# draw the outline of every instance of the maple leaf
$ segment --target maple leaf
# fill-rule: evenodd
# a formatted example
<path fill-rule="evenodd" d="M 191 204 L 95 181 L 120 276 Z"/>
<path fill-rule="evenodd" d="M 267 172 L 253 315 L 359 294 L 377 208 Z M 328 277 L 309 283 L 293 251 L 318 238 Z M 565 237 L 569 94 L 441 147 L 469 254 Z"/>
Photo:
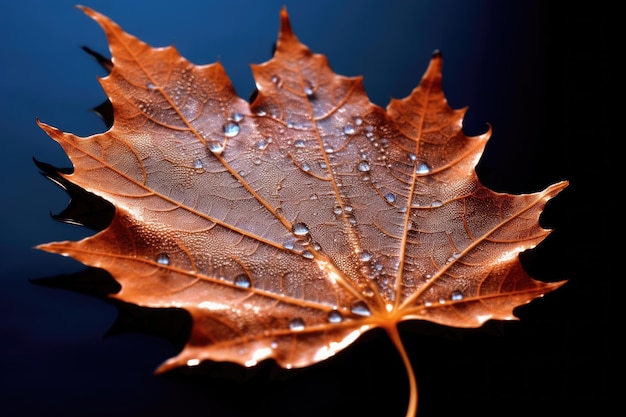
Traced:
<path fill-rule="evenodd" d="M 111 50 L 110 73 L 100 81 L 113 107 L 113 124 L 107 132 L 82 138 L 37 121 L 47 134 L 61 145 L 73 164 L 74 172 L 57 172 L 59 181 L 86 190 L 113 204 L 116 212 L 107 228 L 81 241 L 48 243 L 37 248 L 73 257 L 87 265 L 107 270 L 122 287 L 112 297 L 141 306 L 186 309 L 194 319 L 191 334 L 182 351 L 159 366 L 157 373 L 207 360 L 235 362 L 248 367 L 270 358 L 284 368 L 304 367 L 331 357 L 371 329 L 382 328 L 388 333 L 407 367 L 410 393 L 407 416 L 417 413 L 417 383 L 396 326 L 404 320 L 423 320 L 454 327 L 479 327 L 488 320 L 515 320 L 514 309 L 564 284 L 534 280 L 523 269 L 518 254 L 539 244 L 550 233 L 537 222 L 546 202 L 567 186 L 566 180 L 537 193 L 516 195 L 493 192 L 481 184 L 474 170 L 492 130 L 470 138 L 461 131 L 465 109 L 455 110 L 448 105 L 442 89 L 442 54 L 435 53 L 418 87 L 404 100 L 393 99 L 385 110 L 368 101 L 360 78 L 334 75 L 324 55 L 313 54 L 293 33 L 285 7 L 280 11 L 280 30 L 274 56 L 264 64 L 251 66 L 258 91 L 252 103 L 239 98 L 220 63 L 198 66 L 181 57 L 174 47 L 153 48 L 128 34 L 108 18 L 82 5 L 81 9 L 103 27 Z"/>

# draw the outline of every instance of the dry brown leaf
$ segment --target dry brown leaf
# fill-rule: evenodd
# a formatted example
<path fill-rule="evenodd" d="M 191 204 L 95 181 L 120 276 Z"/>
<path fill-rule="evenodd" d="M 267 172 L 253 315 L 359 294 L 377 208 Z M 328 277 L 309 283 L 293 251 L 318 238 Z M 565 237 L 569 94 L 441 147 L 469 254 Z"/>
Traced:
<path fill-rule="evenodd" d="M 455 110 L 447 104 L 442 88 L 442 55 L 435 53 L 418 87 L 406 99 L 392 101 L 385 110 L 369 102 L 360 78 L 334 75 L 323 55 L 314 54 L 293 34 L 285 8 L 280 12 L 281 26 L 274 56 L 268 62 L 251 67 L 259 93 L 251 104 L 237 96 L 221 64 L 197 66 L 182 58 L 173 47 L 153 48 L 126 33 L 108 18 L 88 8 L 81 8 L 105 30 L 112 56 L 111 73 L 100 81 L 114 108 L 114 125 L 105 133 L 82 138 L 41 123 L 41 127 L 64 148 L 74 167 L 74 173 L 59 173 L 66 180 L 114 204 L 116 216 L 105 230 L 81 241 L 49 243 L 38 248 L 72 257 L 87 265 L 107 270 L 122 286 L 115 298 L 142 306 L 184 308 L 193 316 L 193 329 L 185 349 L 159 367 L 160 372 L 206 360 L 235 362 L 248 367 L 270 358 L 285 368 L 305 367 L 331 357 L 371 329 L 384 328 L 399 351 L 408 372 L 411 393 L 407 416 L 417 413 L 417 388 L 412 368 L 396 328 L 404 320 L 423 320 L 454 327 L 479 327 L 488 320 L 514 320 L 513 309 L 563 285 L 534 280 L 523 270 L 518 254 L 539 244 L 549 232 L 537 222 L 546 202 L 567 186 L 563 181 L 540 192 L 520 195 L 493 192 L 481 184 L 474 170 L 491 132 L 469 138 L 461 131 L 465 109 Z"/>

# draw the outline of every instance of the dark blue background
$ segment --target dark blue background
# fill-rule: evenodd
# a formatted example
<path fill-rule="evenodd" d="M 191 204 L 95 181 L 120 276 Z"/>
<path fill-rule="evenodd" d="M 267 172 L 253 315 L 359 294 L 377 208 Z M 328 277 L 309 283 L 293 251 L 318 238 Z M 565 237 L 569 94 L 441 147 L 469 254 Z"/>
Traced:
<path fill-rule="evenodd" d="M 586 203 L 591 195 L 600 196 L 588 177 L 600 172 L 590 168 L 608 155 L 608 137 L 615 135 L 599 102 L 599 92 L 608 87 L 606 38 L 600 14 L 557 7 L 540 1 L 214 1 L 120 1 L 94 0 L 83 3 L 111 17 L 130 33 L 155 46 L 175 45 L 184 56 L 198 65 L 221 60 L 241 97 L 247 98 L 254 87 L 249 64 L 267 61 L 277 34 L 279 9 L 286 4 L 296 35 L 315 52 L 326 54 L 335 73 L 362 76 L 371 101 L 385 107 L 390 97 L 403 98 L 417 85 L 434 49 L 444 52 L 444 87 L 451 106 L 470 106 L 464 123 L 467 134 L 481 133 L 490 122 L 494 132 L 478 170 L 484 182 L 494 190 L 518 193 L 536 191 L 558 180 L 569 179 L 572 185 L 547 206 L 541 223 L 556 230 L 529 256 L 527 266 L 539 280 L 571 280 L 567 286 L 519 310 L 521 322 L 493 323 L 475 331 L 405 327 L 403 336 L 417 374 L 420 391 L 420 417 L 456 415 L 549 415 L 553 412 L 599 410 L 607 400 L 609 357 L 608 306 L 614 296 L 612 277 L 599 271 L 595 247 L 609 235 L 599 220 L 599 206 Z M 32 249 L 37 244 L 58 240 L 73 240 L 93 234 L 88 229 L 56 222 L 48 214 L 61 212 L 69 202 L 67 194 L 40 175 L 31 157 L 62 167 L 69 164 L 61 149 L 36 126 L 34 118 L 83 136 L 104 130 L 103 122 L 89 110 L 106 99 L 95 77 L 106 74 L 79 46 L 85 45 L 108 56 L 106 41 L 98 25 L 74 7 L 75 1 L 26 1 L 0 2 L 0 123 L 1 157 L 0 416 L 115 416 L 363 415 L 387 407 L 389 416 L 405 415 L 407 386 L 398 356 L 384 334 L 374 331 L 334 358 L 316 367 L 288 372 L 266 366 L 262 372 L 236 369 L 230 374 L 152 376 L 153 370 L 164 360 L 176 354 L 176 347 L 162 338 L 134 332 L 104 337 L 118 314 L 114 305 L 77 292 L 34 285 L 30 279 L 81 271 L 83 266 L 72 260 Z"/>

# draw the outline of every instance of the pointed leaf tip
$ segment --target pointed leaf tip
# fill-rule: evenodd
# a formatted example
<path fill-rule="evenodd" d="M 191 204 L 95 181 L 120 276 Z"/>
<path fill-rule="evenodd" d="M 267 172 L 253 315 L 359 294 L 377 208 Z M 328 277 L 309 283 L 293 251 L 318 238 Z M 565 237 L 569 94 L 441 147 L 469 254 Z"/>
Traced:
<path fill-rule="evenodd" d="M 283 6 L 280 12 L 280 37 L 283 38 L 293 37 L 293 32 L 287 11 L 286 6 Z"/>

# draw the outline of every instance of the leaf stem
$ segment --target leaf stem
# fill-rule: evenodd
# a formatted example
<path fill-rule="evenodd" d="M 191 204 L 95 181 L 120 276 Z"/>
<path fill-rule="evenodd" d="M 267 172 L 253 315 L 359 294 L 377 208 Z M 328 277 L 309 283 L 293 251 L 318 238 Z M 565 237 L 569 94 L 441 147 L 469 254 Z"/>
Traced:
<path fill-rule="evenodd" d="M 400 337 L 398 329 L 396 325 L 392 325 L 384 327 L 391 340 L 397 349 L 401 357 L 406 370 L 409 384 L 409 401 L 407 409 L 406 417 L 416 417 L 418 400 L 418 393 L 416 380 L 414 371 L 410 360 Z"/>

